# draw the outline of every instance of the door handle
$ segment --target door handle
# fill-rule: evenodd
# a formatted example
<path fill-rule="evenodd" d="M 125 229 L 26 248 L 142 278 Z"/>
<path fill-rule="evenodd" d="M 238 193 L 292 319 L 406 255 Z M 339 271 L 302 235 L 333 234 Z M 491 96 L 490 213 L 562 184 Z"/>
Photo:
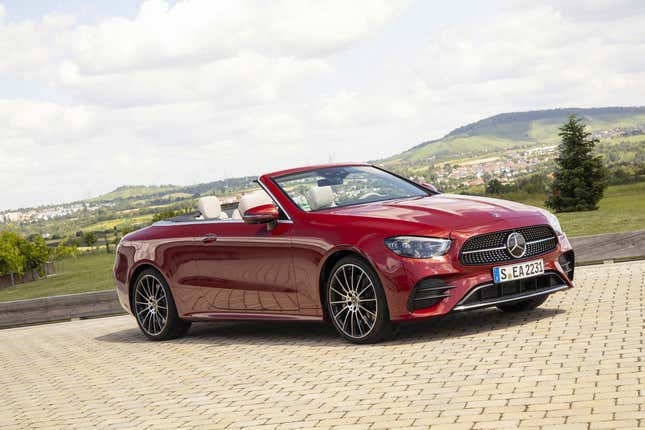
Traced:
<path fill-rule="evenodd" d="M 212 233 L 210 233 L 206 235 L 200 240 L 204 243 L 211 243 L 216 241 L 217 239 L 217 235 Z"/>

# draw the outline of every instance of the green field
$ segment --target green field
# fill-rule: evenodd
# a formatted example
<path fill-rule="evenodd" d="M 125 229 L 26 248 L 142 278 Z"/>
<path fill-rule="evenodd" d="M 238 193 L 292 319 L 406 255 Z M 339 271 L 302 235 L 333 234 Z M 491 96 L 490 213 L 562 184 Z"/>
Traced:
<path fill-rule="evenodd" d="M 66 259 L 56 263 L 58 274 L 48 278 L 0 290 L 0 301 L 8 301 L 77 293 L 104 290 L 114 288 L 112 277 L 112 266 L 114 262 L 114 255 L 105 253 L 90 255 L 84 255 L 74 258 Z"/>
<path fill-rule="evenodd" d="M 587 235 L 615 232 L 631 231 L 645 229 L 645 183 L 633 184 L 609 187 L 606 193 L 606 197 L 600 201 L 599 210 L 590 212 L 566 213 L 558 215 L 562 225 L 568 235 L 573 237 Z"/>
<path fill-rule="evenodd" d="M 645 229 L 645 182 L 633 184 L 610 186 L 605 190 L 604 197 L 599 204 L 599 209 L 595 211 L 564 213 L 557 214 L 563 228 L 569 237 L 638 230 Z M 513 194 L 499 196 L 503 199 L 513 200 L 544 208 L 545 195 L 537 195 L 525 196 Z"/>
<path fill-rule="evenodd" d="M 645 182 L 640 183 L 608 187 L 597 211 L 557 214 L 568 237 L 645 229 Z M 113 288 L 112 275 L 113 254 L 102 253 L 67 259 L 58 264 L 59 274 L 51 278 L 0 290 L 0 301 L 6 301 L 101 290 Z M 544 206 L 545 195 L 526 196 L 509 194 L 501 197 L 541 207 Z"/>
<path fill-rule="evenodd" d="M 121 227 L 125 225 L 129 225 L 150 224 L 153 216 L 151 213 L 147 215 L 132 217 L 124 217 L 98 222 L 90 225 L 84 228 L 88 231 L 100 231 L 111 230 L 116 227 Z"/>

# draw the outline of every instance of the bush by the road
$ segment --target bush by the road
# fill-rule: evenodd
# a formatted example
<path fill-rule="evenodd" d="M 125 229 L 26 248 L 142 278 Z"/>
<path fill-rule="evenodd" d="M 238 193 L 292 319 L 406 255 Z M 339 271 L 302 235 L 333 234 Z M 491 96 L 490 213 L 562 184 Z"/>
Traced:
<path fill-rule="evenodd" d="M 4 275 L 12 273 L 21 275 L 30 270 L 38 269 L 51 258 L 61 258 L 75 254 L 75 248 L 69 247 L 61 243 L 59 246 L 53 249 L 48 248 L 44 239 L 39 235 L 32 236 L 29 240 L 17 233 L 7 229 L 0 232 L 0 275 Z"/>

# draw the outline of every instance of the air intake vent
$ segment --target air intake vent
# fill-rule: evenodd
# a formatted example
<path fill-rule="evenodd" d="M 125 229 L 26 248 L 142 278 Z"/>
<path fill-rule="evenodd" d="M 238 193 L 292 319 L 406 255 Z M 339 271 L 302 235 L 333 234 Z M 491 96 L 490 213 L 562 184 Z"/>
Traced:
<path fill-rule="evenodd" d="M 441 278 L 425 278 L 418 282 L 413 290 L 408 303 L 408 307 L 410 311 L 432 307 L 444 298 L 450 297 L 449 291 L 456 287 L 448 285 L 447 286 Z"/>
<path fill-rule="evenodd" d="M 559 257 L 558 261 L 563 270 L 569 279 L 569 280 L 573 280 L 574 272 L 575 259 L 573 250 L 564 253 Z"/>

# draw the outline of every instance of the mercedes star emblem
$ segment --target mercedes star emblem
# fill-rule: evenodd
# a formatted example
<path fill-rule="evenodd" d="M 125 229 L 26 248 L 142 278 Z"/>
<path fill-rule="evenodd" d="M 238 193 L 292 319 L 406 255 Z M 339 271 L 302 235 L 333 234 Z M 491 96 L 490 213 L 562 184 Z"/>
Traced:
<path fill-rule="evenodd" d="M 520 258 L 525 255 L 526 249 L 526 241 L 523 235 L 516 232 L 512 232 L 508 237 L 506 243 L 506 247 L 510 255 L 516 258 Z"/>

